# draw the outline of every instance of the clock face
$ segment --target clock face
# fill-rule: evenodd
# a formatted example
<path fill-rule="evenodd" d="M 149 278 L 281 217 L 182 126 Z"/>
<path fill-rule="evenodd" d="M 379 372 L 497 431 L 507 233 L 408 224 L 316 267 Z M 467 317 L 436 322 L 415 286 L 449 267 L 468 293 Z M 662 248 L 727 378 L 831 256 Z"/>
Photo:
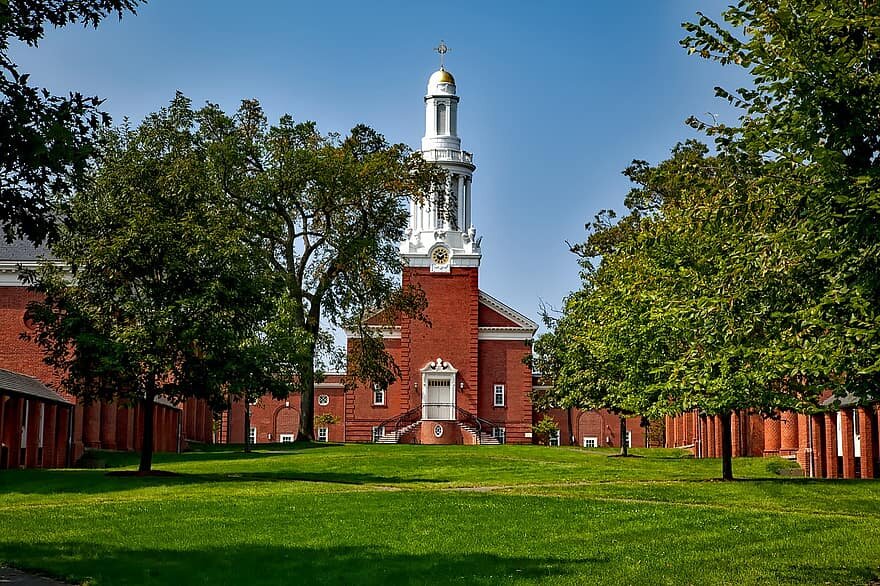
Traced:
<path fill-rule="evenodd" d="M 450 257 L 448 249 L 441 247 L 437 247 L 439 248 L 434 249 L 431 255 L 431 259 L 434 264 L 439 265 L 446 265 L 449 261 Z"/>

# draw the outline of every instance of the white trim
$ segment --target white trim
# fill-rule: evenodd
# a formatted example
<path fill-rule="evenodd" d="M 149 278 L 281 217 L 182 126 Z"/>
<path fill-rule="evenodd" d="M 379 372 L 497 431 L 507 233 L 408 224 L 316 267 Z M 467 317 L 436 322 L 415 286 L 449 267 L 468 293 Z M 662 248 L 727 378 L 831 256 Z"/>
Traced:
<path fill-rule="evenodd" d="M 479 267 L 480 263 L 481 255 L 471 255 L 457 251 L 454 256 L 454 260 L 449 263 L 453 268 L 466 267 Z M 423 256 L 424 253 L 402 253 L 402 256 L 406 259 L 407 265 L 413 267 L 428 268 L 432 267 L 433 263 L 429 256 Z"/>
<path fill-rule="evenodd" d="M 522 328 L 508 327 L 478 327 L 478 340 L 486 341 L 489 340 L 515 341 L 527 341 L 532 339 L 535 332 L 536 331 Z"/>
<path fill-rule="evenodd" d="M 318 442 L 327 442 L 329 437 L 329 429 L 326 427 L 318 427 L 316 438 Z"/>
<path fill-rule="evenodd" d="M 533 334 L 538 328 L 538 324 L 527 317 L 481 290 L 479 292 L 479 301 L 517 324 L 522 328 L 531 330 Z"/>
<path fill-rule="evenodd" d="M 373 385 L 372 394 L 372 406 L 386 406 L 386 389 L 382 388 L 378 385 Z M 378 393 L 381 393 L 381 401 L 377 401 Z"/>
<path fill-rule="evenodd" d="M 596 436 L 583 436 L 583 448 L 590 448 L 599 447 L 599 438 Z M 594 444 L 589 446 L 588 443 Z"/>
<path fill-rule="evenodd" d="M 279 443 L 294 443 L 294 439 L 295 439 L 293 434 L 279 434 Z"/>
<path fill-rule="evenodd" d="M 501 383 L 493 384 L 493 407 L 506 407 L 506 389 L 505 384 Z M 499 390 L 500 390 L 501 403 L 498 402 Z"/>
<path fill-rule="evenodd" d="M 315 389 L 340 389 L 344 388 L 344 383 L 315 383 Z"/>

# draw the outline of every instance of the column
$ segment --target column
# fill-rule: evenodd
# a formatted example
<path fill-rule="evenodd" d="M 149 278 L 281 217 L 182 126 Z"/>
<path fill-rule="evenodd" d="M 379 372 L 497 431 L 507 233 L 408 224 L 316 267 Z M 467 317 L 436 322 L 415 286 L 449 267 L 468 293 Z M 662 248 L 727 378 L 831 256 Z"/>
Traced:
<path fill-rule="evenodd" d="M 820 414 L 810 416 L 812 423 L 812 456 L 813 460 L 815 477 L 820 478 L 827 478 L 827 470 L 825 442 L 825 434 L 824 417 Z"/>
<path fill-rule="evenodd" d="M 69 448 L 70 420 L 70 416 L 73 409 L 72 405 L 68 407 L 59 407 L 57 410 L 57 420 L 54 449 L 55 458 L 54 467 L 66 467 L 67 463 L 67 456 Z"/>
<path fill-rule="evenodd" d="M 840 431 L 842 439 L 842 474 L 843 478 L 851 479 L 856 477 L 854 436 L 853 419 L 854 412 L 852 408 L 844 408 L 840 410 L 841 423 L 841 427 Z"/>
<path fill-rule="evenodd" d="M 764 455 L 778 455 L 779 453 L 781 441 L 781 424 L 778 419 L 766 418 L 764 421 Z"/>
<path fill-rule="evenodd" d="M 100 421 L 101 405 L 99 401 L 94 401 L 84 406 L 83 427 L 83 441 L 86 448 L 100 448 Z"/>
<path fill-rule="evenodd" d="M 55 403 L 47 403 L 44 412 L 43 437 L 43 453 L 41 466 L 47 468 L 55 467 L 55 456 L 57 427 L 58 407 Z"/>
<path fill-rule="evenodd" d="M 4 435 L 1 440 L 7 447 L 7 464 L 9 468 L 15 468 L 19 465 L 22 430 L 21 424 L 22 420 L 23 399 L 19 397 L 9 397 L 6 402 L 4 412 Z"/>
<path fill-rule="evenodd" d="M 707 439 L 705 448 L 705 452 L 709 458 L 715 458 L 719 455 L 716 450 L 716 435 L 715 416 L 706 416 L 706 429 L 705 431 Z"/>
<path fill-rule="evenodd" d="M 30 398 L 27 402 L 28 407 L 26 451 L 25 466 L 31 468 L 39 466 L 39 462 L 38 458 L 39 452 L 40 433 L 42 430 L 43 419 L 42 402 Z"/>
<path fill-rule="evenodd" d="M 825 445 L 827 473 L 827 478 L 839 478 L 839 468 L 837 436 L 837 412 L 825 413 Z"/>
<path fill-rule="evenodd" d="M 785 411 L 781 413 L 780 426 L 781 432 L 780 455 L 790 455 L 796 453 L 798 446 L 798 435 L 797 414 L 791 411 Z"/>
<path fill-rule="evenodd" d="M 466 231 L 467 227 L 465 224 L 465 175 L 458 175 L 457 206 L 457 217 L 458 229 L 462 231 Z"/>
<path fill-rule="evenodd" d="M 748 440 L 749 446 L 748 455 L 758 457 L 763 456 L 764 452 L 764 419 L 759 415 L 754 413 L 749 415 L 749 429 Z"/>
<path fill-rule="evenodd" d="M 740 457 L 742 454 L 741 427 L 740 422 L 740 415 L 738 411 L 734 411 L 731 416 L 731 428 L 732 450 L 732 457 Z"/>
<path fill-rule="evenodd" d="M 874 406 L 859 407 L 858 412 L 861 434 L 860 438 L 861 446 L 861 477 L 869 479 L 874 478 L 876 474 L 875 466 L 877 447 L 874 440 L 874 436 L 876 425 L 874 418 Z"/>
<path fill-rule="evenodd" d="M 797 414 L 798 428 L 798 439 L 797 460 L 808 477 L 809 469 L 812 457 L 812 453 L 810 449 L 809 416 L 802 414 Z"/>
<path fill-rule="evenodd" d="M 132 428 L 131 422 L 132 412 L 130 408 L 126 405 L 120 405 L 117 411 L 116 418 L 116 439 L 117 449 L 123 451 L 129 451 L 133 449 L 133 444 L 131 436 Z"/>
<path fill-rule="evenodd" d="M 117 410 L 117 403 L 106 401 L 101 404 L 100 439 L 102 449 L 109 450 L 117 450 L 116 426 Z"/>

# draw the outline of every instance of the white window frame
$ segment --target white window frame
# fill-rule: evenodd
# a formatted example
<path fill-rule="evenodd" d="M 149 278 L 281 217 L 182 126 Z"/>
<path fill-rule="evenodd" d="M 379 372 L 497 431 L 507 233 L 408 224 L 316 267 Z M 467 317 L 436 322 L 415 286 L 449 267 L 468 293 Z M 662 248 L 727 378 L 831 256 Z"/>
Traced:
<path fill-rule="evenodd" d="M 599 447 L 599 438 L 595 436 L 584 436 L 583 439 L 583 448 L 595 448 Z"/>
<path fill-rule="evenodd" d="M 627 448 L 631 448 L 633 447 L 632 440 L 632 431 L 628 431 L 627 430 L 625 439 Z"/>
<path fill-rule="evenodd" d="M 385 435 L 385 431 L 384 426 L 373 426 L 372 431 L 373 443 L 377 442 L 379 438 Z"/>
<path fill-rule="evenodd" d="M 329 429 L 326 427 L 319 427 L 317 430 L 317 442 L 328 442 L 329 433 Z"/>
<path fill-rule="evenodd" d="M 253 445 L 257 443 L 257 437 L 258 435 L 256 426 L 251 426 L 250 430 L 249 441 L 250 439 L 250 444 Z"/>
<path fill-rule="evenodd" d="M 377 384 L 373 386 L 373 406 L 385 406 L 386 402 L 386 390 Z"/>
<path fill-rule="evenodd" d="M 293 443 L 295 439 L 293 434 L 279 434 L 279 442 L 282 443 Z"/>
<path fill-rule="evenodd" d="M 320 406 L 325 406 L 329 405 L 330 401 L 330 399 L 329 395 L 325 394 L 321 394 L 317 396 L 317 404 Z"/>
<path fill-rule="evenodd" d="M 505 384 L 499 384 L 501 383 L 493 385 L 493 407 L 506 407 L 506 391 Z M 498 401 L 500 396 L 500 402 Z"/>
<path fill-rule="evenodd" d="M 561 438 L 560 430 L 557 430 L 549 432 L 548 443 L 549 446 L 559 447 L 561 444 L 560 438 Z"/>
<path fill-rule="evenodd" d="M 492 436 L 502 444 L 506 443 L 506 427 L 493 427 L 492 432 Z"/>

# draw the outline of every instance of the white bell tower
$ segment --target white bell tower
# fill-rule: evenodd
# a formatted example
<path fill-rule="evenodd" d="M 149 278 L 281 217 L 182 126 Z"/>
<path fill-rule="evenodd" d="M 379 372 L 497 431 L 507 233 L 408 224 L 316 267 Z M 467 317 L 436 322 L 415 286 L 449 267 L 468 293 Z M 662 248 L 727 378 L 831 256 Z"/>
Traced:
<path fill-rule="evenodd" d="M 451 267 L 478 267 L 481 259 L 480 241 L 473 226 L 471 214 L 471 191 L 472 175 L 475 168 L 472 154 L 462 150 L 457 130 L 457 111 L 459 102 L 454 78 L 444 67 L 444 56 L 448 49 L 442 41 L 436 49 L 441 58 L 440 69 L 430 76 L 425 97 L 425 133 L 421 143 L 421 153 L 425 160 L 435 162 L 448 173 L 447 184 L 424 203 L 411 203 L 411 218 L 406 240 L 401 243 L 401 252 L 410 267 L 430 267 L 433 272 L 448 272 Z"/>

